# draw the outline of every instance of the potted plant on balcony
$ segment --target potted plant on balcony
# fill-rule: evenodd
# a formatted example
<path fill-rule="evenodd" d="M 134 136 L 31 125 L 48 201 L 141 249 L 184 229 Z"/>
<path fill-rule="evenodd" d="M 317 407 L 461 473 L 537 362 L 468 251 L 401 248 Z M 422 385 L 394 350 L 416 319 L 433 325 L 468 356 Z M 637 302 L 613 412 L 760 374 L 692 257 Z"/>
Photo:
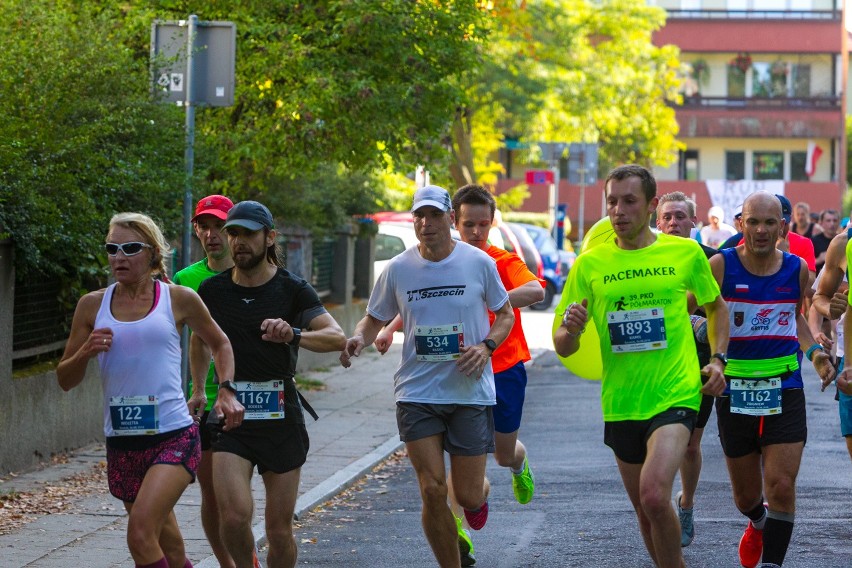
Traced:
<path fill-rule="evenodd" d="M 729 63 L 730 66 L 734 68 L 739 70 L 743 75 L 751 68 L 752 64 L 752 59 L 750 55 L 743 52 L 739 52 Z"/>

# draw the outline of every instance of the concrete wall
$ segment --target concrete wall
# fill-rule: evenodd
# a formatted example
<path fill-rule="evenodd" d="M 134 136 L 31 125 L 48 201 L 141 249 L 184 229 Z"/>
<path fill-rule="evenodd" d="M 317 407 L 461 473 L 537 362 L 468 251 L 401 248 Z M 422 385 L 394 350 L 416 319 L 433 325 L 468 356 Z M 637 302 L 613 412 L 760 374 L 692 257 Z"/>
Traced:
<path fill-rule="evenodd" d="M 79 386 L 66 393 L 58 385 L 54 372 L 31 375 L 23 378 L 2 377 L 4 396 L 0 397 L 0 431 L 4 432 L 0 440 L 0 476 L 12 471 L 33 469 L 56 454 L 83 446 L 103 438 L 102 390 L 97 370 L 97 364 L 94 360 L 90 365 L 86 377 Z"/>

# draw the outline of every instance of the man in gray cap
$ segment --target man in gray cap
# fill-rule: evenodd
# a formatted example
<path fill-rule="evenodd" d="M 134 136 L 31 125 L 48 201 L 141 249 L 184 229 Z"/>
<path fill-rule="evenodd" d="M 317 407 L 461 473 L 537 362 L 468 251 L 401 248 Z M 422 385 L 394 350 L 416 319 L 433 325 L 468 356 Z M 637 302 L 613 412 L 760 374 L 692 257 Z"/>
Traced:
<path fill-rule="evenodd" d="M 416 190 L 412 211 L 418 244 L 394 258 L 380 276 L 372 292 L 365 317 L 358 323 L 339 359 L 345 368 L 373 341 L 384 325 L 398 314 L 403 318 L 405 337 L 401 362 L 395 376 L 395 395 L 399 431 L 420 484 L 423 529 L 440 567 L 460 566 L 456 521 L 447 503 L 448 485 L 443 451 L 450 453 L 451 481 L 457 501 L 462 507 L 470 527 L 479 531 L 487 521 L 489 484 L 485 476 L 486 454 L 494 451 L 494 425 L 491 407 L 497 402 L 490 356 L 511 331 L 514 317 L 506 290 L 499 277 L 494 261 L 482 250 L 452 238 L 450 230 L 455 221 L 449 194 L 445 189 L 432 185 Z M 488 310 L 497 316 L 489 327 Z"/>
<path fill-rule="evenodd" d="M 212 437 L 214 491 L 219 508 L 221 533 L 228 552 L 238 568 L 253 567 L 254 539 L 251 527 L 254 506 L 251 489 L 251 478 L 255 465 L 264 482 L 267 504 L 265 519 L 269 547 L 268 560 L 270 566 L 296 566 L 297 548 L 292 525 L 301 469 L 306 459 L 309 443 L 302 410 L 304 401 L 297 392 L 294 379 L 299 347 L 322 353 L 343 350 L 346 335 L 323 306 L 317 293 L 307 282 L 283 268 L 277 249 L 277 233 L 270 210 L 257 201 L 243 201 L 229 210 L 223 229 L 227 236 L 234 267 L 204 281 L 198 291 L 213 317 L 232 342 L 235 360 L 235 380 L 219 383 L 217 399 L 208 422 L 220 421 Z M 210 358 L 204 343 L 193 334 L 190 357 L 193 379 L 204 380 Z"/>

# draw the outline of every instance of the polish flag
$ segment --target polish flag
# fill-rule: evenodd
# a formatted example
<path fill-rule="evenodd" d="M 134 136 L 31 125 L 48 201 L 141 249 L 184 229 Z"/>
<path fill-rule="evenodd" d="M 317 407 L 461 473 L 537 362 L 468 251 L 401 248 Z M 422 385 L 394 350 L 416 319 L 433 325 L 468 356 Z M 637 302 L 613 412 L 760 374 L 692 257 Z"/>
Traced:
<path fill-rule="evenodd" d="M 815 142 L 811 141 L 808 143 L 805 168 L 806 175 L 810 178 L 815 174 L 817 163 L 822 154 L 823 150 Z"/>

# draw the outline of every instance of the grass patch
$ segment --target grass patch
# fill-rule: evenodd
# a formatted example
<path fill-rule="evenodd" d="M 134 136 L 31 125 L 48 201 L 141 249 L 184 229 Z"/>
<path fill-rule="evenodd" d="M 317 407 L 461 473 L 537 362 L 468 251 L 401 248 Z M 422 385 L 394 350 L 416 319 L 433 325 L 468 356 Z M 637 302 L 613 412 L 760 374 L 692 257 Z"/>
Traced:
<path fill-rule="evenodd" d="M 17 368 L 13 368 L 12 379 L 22 379 L 31 376 L 46 373 L 55 370 L 60 358 L 53 358 L 53 359 L 42 361 Z"/>
<path fill-rule="evenodd" d="M 297 373 L 295 377 L 296 384 L 297 388 L 301 390 L 314 391 L 321 391 L 326 389 L 326 385 L 323 381 L 315 379 L 311 379 Z"/>

